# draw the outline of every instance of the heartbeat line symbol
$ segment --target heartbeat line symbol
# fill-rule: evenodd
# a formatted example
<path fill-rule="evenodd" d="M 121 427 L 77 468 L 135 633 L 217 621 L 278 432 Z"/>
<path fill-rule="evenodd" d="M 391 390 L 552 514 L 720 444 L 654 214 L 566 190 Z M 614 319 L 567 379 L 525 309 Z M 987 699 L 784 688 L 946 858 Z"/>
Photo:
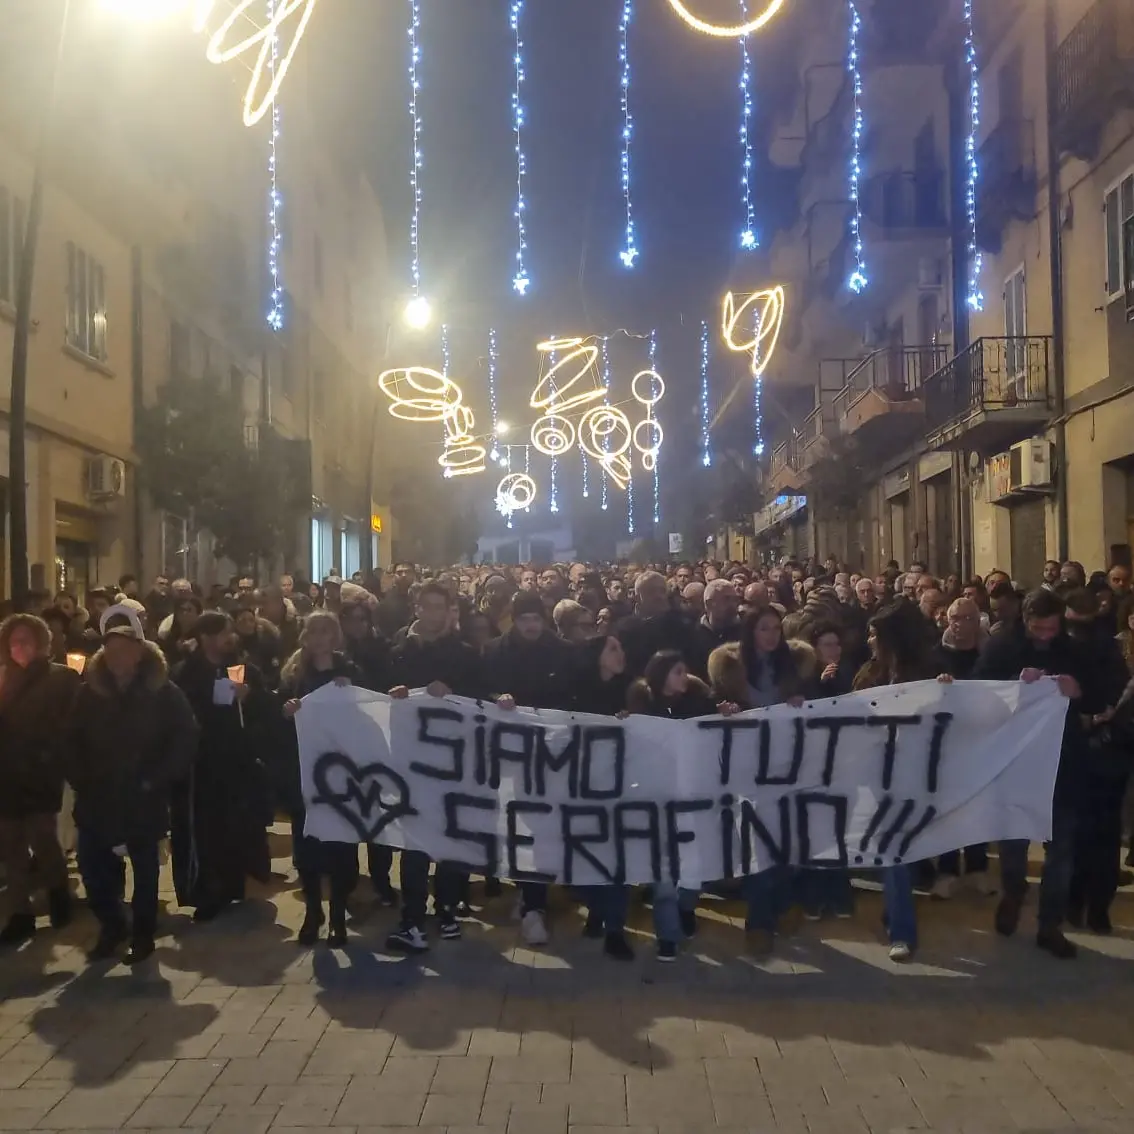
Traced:
<path fill-rule="evenodd" d="M 262 119 L 276 99 L 283 81 L 313 14 L 317 0 L 280 0 L 267 24 L 261 28 L 250 16 L 249 8 L 263 0 L 237 0 L 230 13 L 210 35 L 205 56 L 214 64 L 225 64 L 258 48 L 243 103 L 243 118 L 245 125 L 251 127 Z M 198 33 L 206 31 L 209 19 L 216 7 L 217 0 L 192 0 L 193 30 Z M 299 16 L 290 43 L 273 58 L 273 49 L 283 38 L 282 32 L 292 16 L 298 12 Z M 252 24 L 253 30 L 242 38 L 232 31 L 242 19 Z"/>

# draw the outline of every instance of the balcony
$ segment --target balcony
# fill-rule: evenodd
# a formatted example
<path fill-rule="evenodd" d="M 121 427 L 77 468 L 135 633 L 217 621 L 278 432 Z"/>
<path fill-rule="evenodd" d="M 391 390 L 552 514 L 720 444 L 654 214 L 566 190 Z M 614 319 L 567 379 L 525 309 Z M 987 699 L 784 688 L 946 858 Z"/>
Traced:
<path fill-rule="evenodd" d="M 1097 0 L 1056 50 L 1053 70 L 1054 108 L 1054 140 L 1060 151 L 1088 161 L 1096 157 L 1103 128 L 1118 110 L 1134 106 L 1134 7 L 1126 0 Z"/>
<path fill-rule="evenodd" d="M 771 480 L 773 491 L 778 495 L 801 493 L 805 480 L 803 473 L 801 448 L 798 435 L 794 434 L 779 445 L 773 451 L 771 463 Z"/>
<path fill-rule="evenodd" d="M 838 435 L 838 425 L 833 412 L 833 404 L 829 401 L 818 406 L 805 418 L 798 435 L 798 442 L 801 468 L 804 472 L 830 453 L 829 441 Z"/>
<path fill-rule="evenodd" d="M 948 363 L 948 350 L 942 346 L 928 345 L 923 347 L 909 347 L 877 350 L 860 362 L 833 401 L 833 413 L 842 433 L 856 438 L 859 444 L 872 448 L 901 447 L 923 429 L 924 413 L 923 389 L 926 379 Z"/>
<path fill-rule="evenodd" d="M 936 449 L 967 449 L 986 454 L 1002 451 L 1013 443 L 1044 428 L 1052 411 L 1051 368 L 1051 337 L 981 338 L 930 376 L 923 385 L 929 447 Z"/>
<path fill-rule="evenodd" d="M 862 205 L 864 220 L 875 228 L 882 239 L 898 241 L 948 236 L 948 226 L 944 172 L 940 170 L 910 171 L 893 170 L 869 178 L 863 190 Z"/>
<path fill-rule="evenodd" d="M 1036 216 L 1037 178 L 1034 127 L 1030 120 L 1009 119 L 999 123 L 986 139 L 978 151 L 980 177 L 977 183 L 976 212 L 977 241 L 980 248 L 994 254 L 1000 252 L 1003 232 L 1010 220 L 1030 220 Z"/>

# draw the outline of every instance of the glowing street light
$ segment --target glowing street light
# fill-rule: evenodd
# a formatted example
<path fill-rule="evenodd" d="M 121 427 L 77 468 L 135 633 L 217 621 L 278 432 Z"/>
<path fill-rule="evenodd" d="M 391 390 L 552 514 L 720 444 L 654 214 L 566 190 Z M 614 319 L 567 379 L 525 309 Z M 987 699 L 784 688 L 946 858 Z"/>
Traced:
<path fill-rule="evenodd" d="M 428 299 L 419 295 L 411 299 L 407 304 L 404 311 L 404 320 L 407 326 L 414 330 L 425 330 L 433 320 L 433 309 Z"/>
<path fill-rule="evenodd" d="M 504 421 L 499 421 L 496 426 L 496 434 L 499 436 L 503 436 L 507 435 L 510 429 L 510 425 Z"/>

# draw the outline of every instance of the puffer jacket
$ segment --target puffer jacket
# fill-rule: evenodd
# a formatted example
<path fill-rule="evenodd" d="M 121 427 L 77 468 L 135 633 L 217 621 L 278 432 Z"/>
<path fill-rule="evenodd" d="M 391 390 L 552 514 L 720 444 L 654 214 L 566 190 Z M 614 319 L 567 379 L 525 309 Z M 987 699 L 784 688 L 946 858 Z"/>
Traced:
<path fill-rule="evenodd" d="M 75 791 L 75 822 L 81 830 L 93 832 L 100 841 L 117 846 L 133 841 L 156 841 L 168 832 L 171 785 L 184 778 L 192 764 L 198 741 L 199 727 L 185 694 L 169 680 L 168 667 L 161 650 L 149 641 L 133 682 L 121 689 L 107 667 L 103 650 L 96 654 L 87 667 L 76 701 L 65 745 L 65 774 Z"/>
<path fill-rule="evenodd" d="M 719 701 L 730 702 L 744 708 L 749 707 L 748 678 L 741 655 L 739 641 L 718 647 L 709 657 L 708 673 L 713 695 Z M 813 697 L 818 695 L 818 662 L 813 648 L 805 642 L 790 639 L 787 643 L 792 665 L 789 672 L 778 676 L 778 704 L 796 697 Z"/>
<path fill-rule="evenodd" d="M 46 659 L 36 659 L 26 669 L 10 664 L 5 665 L 3 685 L 0 689 L 0 819 L 21 819 L 33 815 L 58 813 L 62 805 L 64 779 L 63 766 L 63 744 L 66 728 L 81 681 L 79 674 L 64 665 L 53 664 Z"/>

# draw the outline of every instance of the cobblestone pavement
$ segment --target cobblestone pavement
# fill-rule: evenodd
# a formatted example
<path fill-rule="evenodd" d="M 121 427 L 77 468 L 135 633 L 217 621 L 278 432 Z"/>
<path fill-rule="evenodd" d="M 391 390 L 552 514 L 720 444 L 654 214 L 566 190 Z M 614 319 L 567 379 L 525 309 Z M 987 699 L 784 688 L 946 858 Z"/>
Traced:
<path fill-rule="evenodd" d="M 133 972 L 121 966 L 85 968 L 81 950 L 94 933 L 86 914 L 61 936 L 45 932 L 19 954 L 0 957 L 0 1130 L 193 1132 L 231 1134 L 290 1130 L 342 1134 L 612 1134 L 697 1134 L 702 1131 L 808 1134 L 1005 1134 L 1132 1134 L 1134 1125 L 1134 901 L 1120 895 L 1113 938 L 1078 935 L 1080 960 L 1058 963 L 1033 947 L 1031 910 L 1014 941 L 991 933 L 992 899 L 967 895 L 945 904 L 919 898 L 923 944 L 917 963 L 899 968 L 889 962 L 879 933 L 880 897 L 864 892 L 854 921 L 806 925 L 763 964 L 745 958 L 736 905 L 710 902 L 699 936 L 676 965 L 660 966 L 653 959 L 648 912 L 635 911 L 637 961 L 619 965 L 580 937 L 581 919 L 571 906 L 556 908 L 552 945 L 537 952 L 518 946 L 510 890 L 467 927 L 464 941 L 439 943 L 425 958 L 394 958 L 381 948 L 395 915 L 360 899 L 348 951 L 302 950 L 290 938 L 301 914 L 294 890 L 281 885 L 210 926 L 195 926 L 170 905 L 157 957 Z"/>

